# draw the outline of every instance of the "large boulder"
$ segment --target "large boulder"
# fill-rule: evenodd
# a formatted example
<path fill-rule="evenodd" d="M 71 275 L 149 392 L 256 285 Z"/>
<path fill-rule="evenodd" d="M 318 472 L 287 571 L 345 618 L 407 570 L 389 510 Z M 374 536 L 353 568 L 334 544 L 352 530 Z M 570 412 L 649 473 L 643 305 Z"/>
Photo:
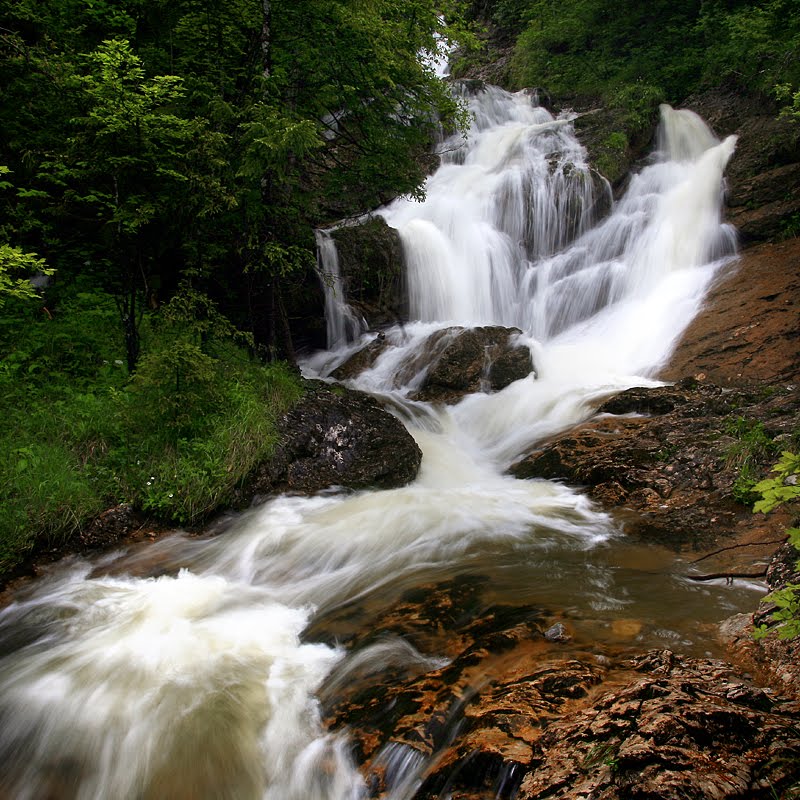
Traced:
<path fill-rule="evenodd" d="M 421 451 L 413 438 L 399 420 L 383 409 L 373 397 L 344 387 L 327 385 L 321 382 L 310 382 L 304 397 L 285 416 L 279 425 L 279 443 L 272 458 L 257 468 L 248 483 L 244 496 L 262 495 L 282 491 L 313 493 L 332 486 L 340 486 L 353 489 L 399 487 L 415 479 L 421 462 Z"/>
<path fill-rule="evenodd" d="M 395 377 L 395 386 L 399 388 L 417 380 L 417 388 L 409 394 L 411 399 L 434 403 L 453 404 L 470 393 L 499 391 L 517 380 L 527 377 L 534 370 L 529 348 L 518 341 L 521 330 L 496 326 L 469 328 L 455 326 L 436 331 L 429 336 L 416 351 L 406 359 Z M 331 373 L 336 380 L 349 380 L 371 367 L 385 351 L 396 345 L 390 335 L 379 334 L 373 340 L 356 352 Z"/>
<path fill-rule="evenodd" d="M 577 137 L 587 151 L 590 165 L 613 186 L 615 194 L 619 194 L 632 169 L 643 159 L 652 148 L 658 117 L 656 105 L 652 103 L 646 119 L 633 118 L 625 109 L 603 106 L 581 109 L 580 105 L 576 106 L 578 113 L 574 125 Z M 610 199 L 607 195 L 597 194 L 607 206 L 598 206 L 597 212 L 600 217 L 603 211 L 610 209 Z"/>
<path fill-rule="evenodd" d="M 350 305 L 366 320 L 370 328 L 377 328 L 396 323 L 405 317 L 407 312 L 404 288 L 404 261 L 402 245 L 397 231 L 389 226 L 382 217 L 373 217 L 359 224 L 340 227 L 333 231 L 331 235 L 336 245 L 345 298 Z"/>
<path fill-rule="evenodd" d="M 472 328 L 448 328 L 433 334 L 428 341 L 428 347 L 435 355 L 418 390 L 413 395 L 415 399 L 431 402 L 450 403 L 456 402 L 466 395 L 480 391 L 497 391 L 530 374 L 533 368 L 529 349 L 516 341 L 520 329 L 495 326 Z"/>

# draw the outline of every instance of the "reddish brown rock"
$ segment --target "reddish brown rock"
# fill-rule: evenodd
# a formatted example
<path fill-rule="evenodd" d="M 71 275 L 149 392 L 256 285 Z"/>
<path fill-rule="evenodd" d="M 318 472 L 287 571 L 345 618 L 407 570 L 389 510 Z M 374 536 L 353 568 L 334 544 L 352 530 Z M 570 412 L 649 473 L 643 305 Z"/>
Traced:
<path fill-rule="evenodd" d="M 594 798 L 605 800 L 696 800 L 782 796 L 800 780 L 800 705 L 776 699 L 752 684 L 723 662 L 682 658 L 664 650 L 639 657 L 626 664 L 634 673 L 627 687 L 604 696 L 589 707 L 567 715 L 550 725 L 533 749 L 528 771 L 517 796 L 520 800 Z"/>
<path fill-rule="evenodd" d="M 746 249 L 735 266 L 730 268 L 709 294 L 703 311 L 687 329 L 668 366 L 659 376 L 666 380 L 677 380 L 691 376 L 723 387 L 752 385 L 762 382 L 800 385 L 800 238 L 793 238 L 776 244 L 769 243 Z"/>
<path fill-rule="evenodd" d="M 750 507 L 734 499 L 734 488 L 744 458 L 754 475 L 765 476 L 782 448 L 789 446 L 800 422 L 800 395 L 792 388 L 772 387 L 767 391 L 728 391 L 690 381 L 676 386 L 632 389 L 610 399 L 598 408 L 598 416 L 545 444 L 512 467 L 511 472 L 519 478 L 536 477 L 558 479 L 583 487 L 591 497 L 610 510 L 618 510 L 628 532 L 676 548 L 709 548 L 719 541 L 758 531 L 763 538 L 775 542 L 787 520 L 780 514 L 754 517 Z M 767 440 L 774 440 L 774 445 L 750 449 L 740 447 L 741 437 L 758 424 Z"/>
<path fill-rule="evenodd" d="M 718 660 L 685 658 L 668 651 L 656 651 L 617 662 L 601 663 L 587 655 L 572 656 L 542 634 L 546 620 L 538 609 L 498 607 L 481 610 L 486 582 L 479 578 L 465 578 L 415 590 L 377 618 L 372 632 L 350 640 L 356 650 L 382 642 L 387 635 L 449 654 L 447 664 L 426 662 L 423 658 L 334 677 L 335 692 L 324 697 L 331 727 L 348 727 L 372 798 L 389 797 L 405 779 L 417 787 L 406 796 L 419 800 L 509 798 L 521 800 L 589 798 L 667 800 L 760 797 L 772 786 L 780 797 L 800 780 L 800 704 L 762 689 L 730 665 Z"/>

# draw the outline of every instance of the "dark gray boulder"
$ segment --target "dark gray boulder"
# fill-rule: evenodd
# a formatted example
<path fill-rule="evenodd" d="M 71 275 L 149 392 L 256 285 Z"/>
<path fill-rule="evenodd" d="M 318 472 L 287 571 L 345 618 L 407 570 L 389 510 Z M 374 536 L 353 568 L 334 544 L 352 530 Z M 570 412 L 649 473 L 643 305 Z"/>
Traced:
<path fill-rule="evenodd" d="M 313 493 L 335 485 L 355 489 L 371 488 L 394 488 L 407 484 L 416 477 L 422 457 L 419 447 L 400 421 L 389 413 L 371 396 L 339 386 L 329 386 L 321 382 L 311 382 L 305 396 L 284 417 L 279 426 L 279 444 L 272 458 L 257 468 L 248 483 L 244 496 L 264 495 L 280 491 Z"/>
<path fill-rule="evenodd" d="M 530 374 L 533 369 L 529 348 L 514 341 L 514 337 L 520 333 L 519 329 L 497 326 L 466 329 L 451 328 L 438 332 L 431 337 L 428 343 L 438 351 L 420 387 L 414 395 L 414 399 L 432 402 L 451 403 L 456 402 L 468 394 L 480 391 L 497 391 Z"/>

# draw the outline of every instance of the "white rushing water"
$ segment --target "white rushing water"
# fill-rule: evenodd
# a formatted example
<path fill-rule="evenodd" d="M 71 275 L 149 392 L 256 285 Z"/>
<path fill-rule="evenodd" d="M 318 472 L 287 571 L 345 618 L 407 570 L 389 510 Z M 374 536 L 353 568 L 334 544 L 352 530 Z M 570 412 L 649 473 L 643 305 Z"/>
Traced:
<path fill-rule="evenodd" d="M 720 222 L 721 177 L 735 140 L 717 141 L 696 116 L 665 108 L 661 149 L 604 221 L 593 217 L 606 186 L 592 175 L 568 118 L 554 118 L 526 96 L 488 87 L 469 100 L 476 121 L 466 146 L 453 139 L 422 203 L 399 200 L 381 212 L 405 243 L 412 323 L 386 332 L 390 347 L 355 385 L 394 398 L 424 453 L 421 474 L 409 487 L 383 492 L 279 498 L 247 513 L 222 536 L 197 539 L 176 535 L 133 554 L 112 555 L 95 564 L 72 561 L 18 594 L 0 615 L 0 795 L 18 798 L 267 798 L 271 800 L 352 800 L 366 795 L 344 737 L 323 732 L 316 696 L 337 664 L 328 692 L 364 665 L 409 663 L 419 670 L 442 665 L 436 654 L 419 654 L 408 643 L 384 641 L 349 658 L 337 647 L 303 641 L 305 626 L 358 598 L 394 598 L 405 588 L 471 571 L 492 576 L 495 592 L 546 606 L 569 605 L 576 618 L 599 630 L 615 615 L 634 613 L 649 623 L 653 635 L 678 646 L 688 634 L 667 618 L 662 600 L 630 609 L 639 583 L 645 598 L 674 587 L 674 577 L 647 574 L 618 555 L 626 548 L 610 519 L 568 487 L 541 481 L 516 481 L 502 471 L 531 444 L 588 415 L 592 402 L 610 392 L 649 381 L 697 310 L 710 281 L 733 248 L 732 232 Z M 520 327 L 537 373 L 494 394 L 476 394 L 447 410 L 406 400 L 426 366 L 421 356 L 427 336 L 445 326 L 491 324 Z M 351 352 L 361 329 L 338 291 L 329 296 L 329 335 L 334 351 L 309 359 L 307 372 L 325 375 Z M 388 748 L 386 762 L 398 775 L 396 797 L 410 797 L 423 758 L 406 750 Z M 681 604 L 699 597 L 693 614 L 713 620 L 724 616 L 730 595 L 706 586 L 682 588 Z M 320 235 L 322 269 L 335 272 L 331 238 Z"/>

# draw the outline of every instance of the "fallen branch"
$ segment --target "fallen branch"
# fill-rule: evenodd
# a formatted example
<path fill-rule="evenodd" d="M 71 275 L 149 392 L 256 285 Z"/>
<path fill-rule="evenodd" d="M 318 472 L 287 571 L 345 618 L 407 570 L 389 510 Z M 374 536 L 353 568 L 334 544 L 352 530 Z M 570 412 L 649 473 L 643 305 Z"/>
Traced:
<path fill-rule="evenodd" d="M 691 575 L 685 576 L 690 580 L 701 582 L 725 578 L 728 583 L 732 583 L 735 578 L 762 578 L 766 576 L 767 567 L 763 567 L 759 572 L 745 573 L 734 573 L 726 572 L 714 573 L 703 575 Z"/>
<path fill-rule="evenodd" d="M 752 547 L 776 544 L 783 544 L 786 540 L 785 536 L 783 538 L 775 540 L 771 540 L 760 542 L 740 543 L 725 547 L 709 553 L 689 563 L 695 564 L 715 555 L 731 550 L 746 547 Z"/>

